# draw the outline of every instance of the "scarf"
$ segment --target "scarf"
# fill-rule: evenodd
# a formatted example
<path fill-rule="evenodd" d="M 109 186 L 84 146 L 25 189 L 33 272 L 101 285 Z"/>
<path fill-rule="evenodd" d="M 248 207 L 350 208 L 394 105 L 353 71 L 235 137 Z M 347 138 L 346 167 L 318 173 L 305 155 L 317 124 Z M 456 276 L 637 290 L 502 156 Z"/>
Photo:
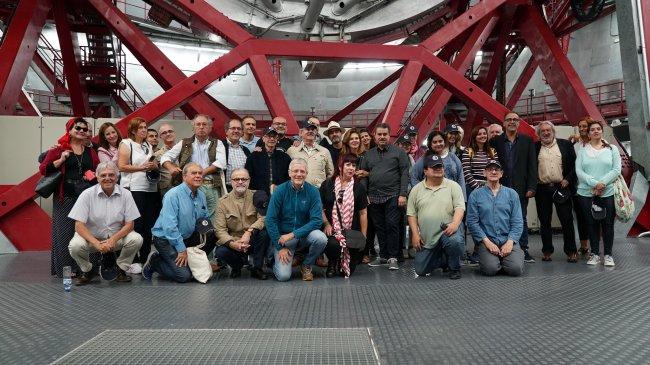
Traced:
<path fill-rule="evenodd" d="M 344 231 L 351 229 L 354 213 L 354 195 L 353 191 L 354 185 L 354 178 L 349 183 L 343 194 L 342 204 L 338 203 L 339 192 L 341 189 L 341 180 L 338 176 L 335 181 L 334 193 L 335 201 L 333 208 L 332 216 L 334 235 L 341 247 L 340 261 L 341 265 L 341 270 L 347 279 L 350 275 L 350 255 L 347 246 Z M 338 219 L 340 214 L 342 222 Z"/>
<path fill-rule="evenodd" d="M 66 132 L 63 136 L 58 139 L 58 144 L 63 151 L 71 150 L 70 140 L 71 140 L 69 133 L 70 131 L 73 127 L 78 118 L 74 117 L 70 119 L 69 119 L 67 123 L 66 124 Z"/>

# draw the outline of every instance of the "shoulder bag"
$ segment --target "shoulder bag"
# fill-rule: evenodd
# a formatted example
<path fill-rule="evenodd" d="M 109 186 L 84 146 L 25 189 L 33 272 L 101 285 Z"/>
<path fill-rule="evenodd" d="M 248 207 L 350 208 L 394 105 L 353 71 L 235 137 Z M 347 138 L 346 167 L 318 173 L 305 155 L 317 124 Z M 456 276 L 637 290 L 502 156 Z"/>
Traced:
<path fill-rule="evenodd" d="M 62 176 L 62 172 L 58 170 L 55 172 L 42 177 L 38 182 L 35 189 L 35 193 L 44 198 L 50 197 L 54 192 L 58 186 L 61 180 Z"/>

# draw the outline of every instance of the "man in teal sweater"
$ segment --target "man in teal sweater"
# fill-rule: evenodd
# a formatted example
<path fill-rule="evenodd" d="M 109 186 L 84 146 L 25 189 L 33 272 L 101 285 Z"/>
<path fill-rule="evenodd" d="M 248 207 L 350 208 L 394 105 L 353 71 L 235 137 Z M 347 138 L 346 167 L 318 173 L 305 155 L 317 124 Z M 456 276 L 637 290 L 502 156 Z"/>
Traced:
<path fill-rule="evenodd" d="M 274 247 L 274 253 L 275 261 L 273 271 L 278 281 L 287 281 L 291 278 L 292 260 L 296 248 L 308 248 L 308 253 L 303 262 L 301 270 L 303 280 L 308 281 L 314 280 L 311 267 L 322 253 L 327 243 L 327 236 L 319 230 L 322 224 L 322 205 L 318 189 L 305 181 L 307 174 L 307 163 L 304 159 L 296 158 L 289 164 L 289 175 L 291 180 L 279 185 L 272 194 L 265 219 L 265 224 L 271 243 Z"/>

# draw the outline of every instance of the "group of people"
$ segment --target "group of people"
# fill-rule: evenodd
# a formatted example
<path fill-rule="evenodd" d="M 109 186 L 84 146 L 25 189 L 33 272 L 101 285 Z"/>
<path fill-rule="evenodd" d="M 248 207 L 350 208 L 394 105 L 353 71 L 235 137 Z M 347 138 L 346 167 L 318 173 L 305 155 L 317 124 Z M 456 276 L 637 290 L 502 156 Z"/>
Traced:
<path fill-rule="evenodd" d="M 300 266 L 302 280 L 313 281 L 313 267 L 326 261 L 325 277 L 350 276 L 360 264 L 397 270 L 404 258 L 413 258 L 416 273 L 424 276 L 441 267 L 453 279 L 460 279 L 463 257 L 486 275 L 522 275 L 525 262 L 535 262 L 529 250 L 526 218 L 528 200 L 535 196 L 543 246 L 542 261 L 550 261 L 553 253 L 551 221 L 553 205 L 560 220 L 567 262 L 577 263 L 579 256 L 588 256 L 587 265 L 600 264 L 599 241 L 604 239 L 604 266 L 615 266 L 612 254 L 614 217 L 613 184 L 622 171 L 619 151 L 602 138 L 603 124 L 588 118 L 579 122 L 579 134 L 570 141 L 556 138 L 553 123 L 541 122 L 537 127 L 538 142 L 519 132 L 520 116 L 510 112 L 501 124 L 475 127 L 465 147 L 462 128 L 454 124 L 428 135 L 425 150 L 418 145 L 417 130 L 411 126 L 391 145 L 391 126 L 380 122 L 372 132 L 355 128 L 345 130 L 333 120 L 320 135 L 320 121 L 312 116 L 301 123 L 298 139 L 286 136 L 287 120 L 278 116 L 258 137 L 255 118 L 248 116 L 225 123 L 225 140 L 211 138 L 212 124 L 210 116 L 198 114 L 192 121 L 194 136 L 178 140 L 172 125 L 162 124 L 157 131 L 148 128 L 146 119 L 134 118 L 129 122 L 125 139 L 111 122 L 100 126 L 97 145 L 90 142 L 90 124 L 82 118 L 72 118 L 66 125 L 66 134 L 45 155 L 39 167 L 43 175 L 61 172 L 53 205 L 52 274 L 61 276 L 63 266 L 73 266 L 77 285 L 89 284 L 100 271 L 103 278 L 128 283 L 136 273 L 150 280 L 155 274 L 176 282 L 188 282 L 192 277 L 187 248 L 195 247 L 213 258 L 214 270 L 229 266 L 231 278 L 239 277 L 246 266 L 252 277 L 265 281 L 272 273 L 279 282 L 291 279 L 293 266 Z M 575 243 L 573 210 L 576 214 L 580 248 Z M 473 241 L 473 251 L 466 252 L 466 230 Z M 103 270 L 112 263 L 115 272 Z"/>

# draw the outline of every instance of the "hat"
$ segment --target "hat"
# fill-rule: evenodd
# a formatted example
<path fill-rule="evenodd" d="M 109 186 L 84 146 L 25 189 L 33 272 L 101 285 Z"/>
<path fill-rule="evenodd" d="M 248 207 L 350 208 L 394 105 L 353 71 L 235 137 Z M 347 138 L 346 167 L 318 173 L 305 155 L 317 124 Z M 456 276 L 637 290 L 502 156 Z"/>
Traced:
<path fill-rule="evenodd" d="M 460 130 L 458 125 L 456 124 L 448 124 L 445 129 L 445 133 L 460 133 Z"/>
<path fill-rule="evenodd" d="M 418 133 L 418 132 L 415 126 L 411 125 L 409 125 L 405 130 L 406 135 L 417 135 Z"/>
<path fill-rule="evenodd" d="M 278 135 L 279 133 L 272 127 L 268 127 L 263 130 L 263 136 L 265 136 L 269 134 L 274 134 Z"/>
<path fill-rule="evenodd" d="M 425 157 L 424 162 L 424 167 L 427 168 L 431 167 L 442 166 L 443 162 L 442 158 L 436 155 L 430 155 Z"/>
<path fill-rule="evenodd" d="M 486 169 L 491 166 L 495 166 L 499 168 L 500 169 L 502 169 L 502 167 L 499 161 L 494 159 L 491 159 L 490 161 L 489 159 L 485 167 Z"/>
<path fill-rule="evenodd" d="M 329 135 L 330 131 L 334 129 L 339 129 L 337 130 L 342 131 L 342 129 L 339 123 L 335 121 L 331 121 L 328 125 L 326 130 L 322 133 L 325 135 Z"/>
<path fill-rule="evenodd" d="M 198 218 L 195 225 L 195 231 L 200 234 L 206 234 L 213 230 L 214 230 L 214 228 L 211 221 L 207 218 Z"/>
<path fill-rule="evenodd" d="M 269 199 L 268 195 L 265 191 L 261 190 L 257 190 L 253 195 L 253 204 L 257 210 L 259 214 L 260 214 L 265 216 L 267 211 Z"/>
<path fill-rule="evenodd" d="M 412 145 L 412 143 L 409 136 L 408 135 L 404 135 L 400 137 L 396 140 L 396 143 L 401 144 L 407 144 Z"/>
<path fill-rule="evenodd" d="M 305 121 L 301 122 L 300 127 L 302 129 L 307 129 L 309 128 L 318 129 L 318 126 L 317 126 L 313 124 L 308 120 L 303 120 Z"/>

